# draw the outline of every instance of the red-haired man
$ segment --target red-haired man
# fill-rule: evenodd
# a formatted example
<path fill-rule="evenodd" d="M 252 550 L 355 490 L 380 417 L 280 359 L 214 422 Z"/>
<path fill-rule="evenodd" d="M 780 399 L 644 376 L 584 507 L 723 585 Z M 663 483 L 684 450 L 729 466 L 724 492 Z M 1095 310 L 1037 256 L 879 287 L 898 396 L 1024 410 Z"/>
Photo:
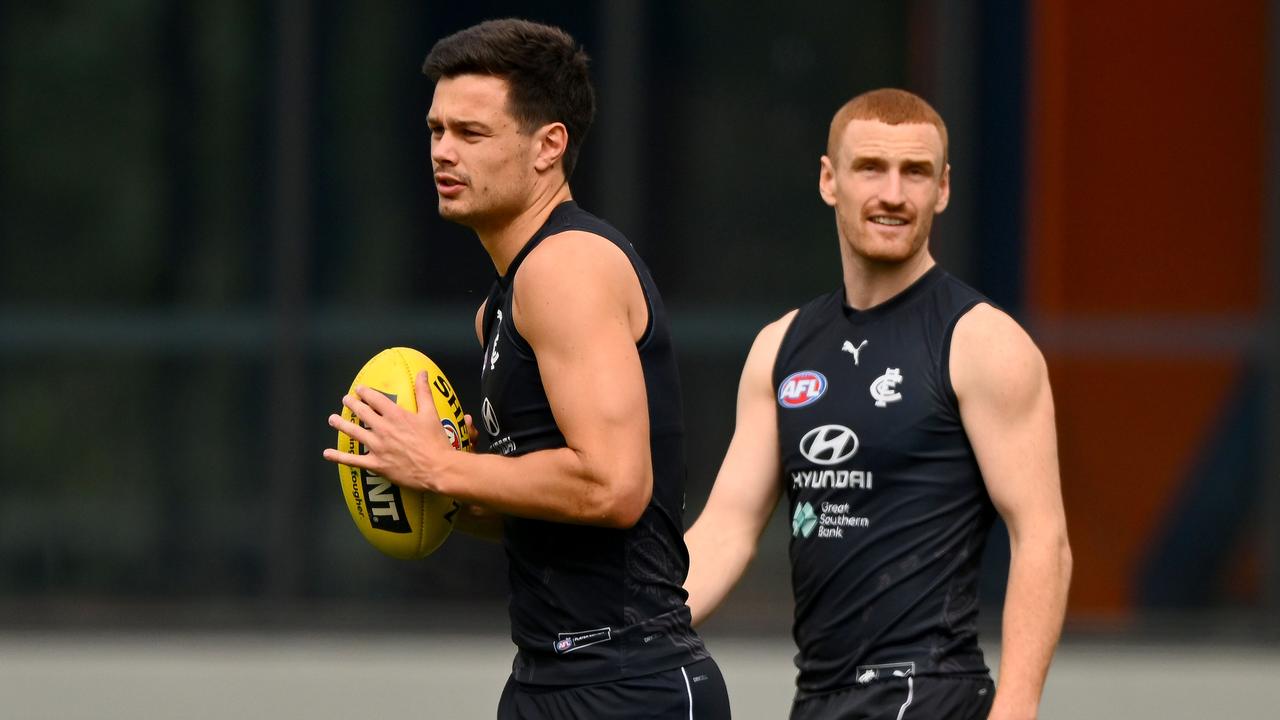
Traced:
<path fill-rule="evenodd" d="M 855 97 L 834 116 L 820 174 L 820 195 L 834 210 L 843 275 L 843 285 L 762 328 L 750 352 L 741 377 L 735 432 L 705 510 L 685 536 L 692 562 L 686 586 L 695 624 L 718 607 L 754 555 L 760 534 L 784 490 L 792 519 L 791 556 L 799 671 L 791 718 L 1033 718 L 1063 619 L 1071 562 L 1059 483 L 1052 399 L 1044 360 L 1031 339 L 1012 318 L 934 264 L 928 245 L 933 217 L 946 208 L 950 192 L 946 126 L 931 106 L 912 93 L 884 88 Z M 986 538 L 997 511 L 1009 527 L 1012 553 L 1004 615 L 999 689 L 994 688 L 976 637 L 978 566 Z"/>

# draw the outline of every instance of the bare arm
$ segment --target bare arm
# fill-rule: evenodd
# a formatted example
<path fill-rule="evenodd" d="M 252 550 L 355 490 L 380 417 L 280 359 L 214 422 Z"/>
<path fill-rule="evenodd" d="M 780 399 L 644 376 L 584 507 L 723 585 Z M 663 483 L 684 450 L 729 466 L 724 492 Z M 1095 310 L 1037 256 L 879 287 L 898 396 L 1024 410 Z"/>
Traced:
<path fill-rule="evenodd" d="M 989 306 L 980 304 L 959 320 L 953 337 L 950 370 L 961 410 L 962 422 L 971 441 L 990 496 L 1009 529 L 1011 557 L 1003 620 L 999 685 L 990 718 L 1035 718 L 1048 668 L 1062 628 L 1072 564 L 1060 487 L 1052 395 L 1043 357 L 1025 332 L 1007 315 Z"/>
<path fill-rule="evenodd" d="M 454 520 L 454 529 L 480 539 L 492 542 L 502 542 L 504 531 L 503 516 L 483 506 L 472 503 L 460 503 L 461 507 Z M 466 414 L 464 418 L 470 437 L 475 438 L 476 432 L 471 414 Z"/>
<path fill-rule="evenodd" d="M 738 393 L 735 431 L 704 510 L 685 536 L 690 556 L 690 570 L 685 585 L 694 625 L 699 624 L 717 608 L 740 578 L 755 554 L 760 536 L 780 497 L 780 460 L 771 373 L 781 340 L 794 315 L 794 311 L 783 318 L 765 327 L 757 336 L 744 367 Z"/>
<path fill-rule="evenodd" d="M 369 447 L 369 453 L 360 457 L 326 449 L 326 459 L 371 468 L 400 485 L 441 493 L 498 513 L 539 519 L 625 528 L 637 522 L 650 500 L 652 484 L 647 397 L 636 341 L 647 320 L 647 308 L 634 270 L 622 251 L 604 239 L 587 233 L 569 232 L 551 237 L 526 258 L 516 277 L 513 319 L 537 355 L 543 386 L 567 446 L 514 457 L 448 452 L 430 402 L 419 402 L 420 414 L 407 413 L 377 393 L 364 389 L 343 400 L 373 431 L 366 431 L 334 415 L 330 422 Z"/>

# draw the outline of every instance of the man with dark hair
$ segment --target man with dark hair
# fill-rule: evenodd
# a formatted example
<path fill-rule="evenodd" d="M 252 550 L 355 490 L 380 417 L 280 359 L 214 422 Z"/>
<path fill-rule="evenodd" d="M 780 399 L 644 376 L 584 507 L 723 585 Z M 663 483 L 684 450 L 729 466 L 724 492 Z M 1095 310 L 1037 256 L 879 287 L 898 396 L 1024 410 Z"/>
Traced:
<path fill-rule="evenodd" d="M 950 194 L 946 125 L 921 97 L 889 88 L 859 95 L 835 114 L 820 171 L 820 197 L 834 209 L 843 277 L 842 287 L 782 316 L 759 332 L 741 375 L 735 431 L 704 512 L 686 535 L 692 563 L 686 584 L 695 624 L 714 611 L 743 573 L 784 490 L 792 519 L 791 557 L 798 673 L 792 720 L 1034 718 L 1063 619 L 1071 562 L 1059 482 L 1052 400 L 1045 362 L 1031 339 L 1008 315 L 934 264 L 928 244 L 933 217 L 945 209 Z M 976 633 L 978 566 L 986 536 L 998 511 L 1010 529 L 1011 561 L 1005 605 L 999 691 L 995 693 Z"/>
<path fill-rule="evenodd" d="M 458 527 L 477 534 L 500 535 L 510 561 L 512 639 L 519 648 L 497 712 L 500 718 L 729 718 L 724 679 L 693 628 L 682 585 L 689 563 L 683 539 L 683 427 L 677 371 L 664 305 L 648 270 L 622 233 L 574 204 L 568 180 L 595 111 L 586 55 L 566 32 L 519 19 L 485 22 L 438 41 L 424 63 L 424 71 L 437 85 L 427 118 L 440 215 L 474 229 L 499 275 L 475 319 L 482 358 L 483 455 L 454 452 L 430 408 L 412 415 L 366 387 L 342 399 L 368 430 L 332 414 L 329 423 L 367 446 L 365 456 L 325 450 L 327 459 L 369 469 L 403 486 L 450 496 L 466 504 Z"/>

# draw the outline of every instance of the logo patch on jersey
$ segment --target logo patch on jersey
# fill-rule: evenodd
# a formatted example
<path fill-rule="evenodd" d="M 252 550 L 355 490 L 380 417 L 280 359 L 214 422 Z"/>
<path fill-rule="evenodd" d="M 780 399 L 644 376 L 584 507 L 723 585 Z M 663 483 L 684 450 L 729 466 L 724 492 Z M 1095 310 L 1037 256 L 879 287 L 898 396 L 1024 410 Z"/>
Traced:
<path fill-rule="evenodd" d="M 908 662 L 879 664 L 875 665 L 857 666 L 855 674 L 858 684 L 866 684 L 881 678 L 902 678 L 914 676 L 915 665 L 913 661 Z"/>
<path fill-rule="evenodd" d="M 575 632 L 564 632 L 558 633 L 558 638 L 554 645 L 554 649 L 557 654 L 564 654 L 581 648 L 611 640 L 611 627 L 606 627 L 592 630 Z"/>
<path fill-rule="evenodd" d="M 868 344 L 869 340 L 863 339 L 860 344 L 855 347 L 851 341 L 845 340 L 841 349 L 843 352 L 847 352 L 853 355 L 856 367 L 859 363 L 859 355 L 862 348 Z"/>
<path fill-rule="evenodd" d="M 491 437 L 495 437 L 499 435 L 500 431 L 500 427 L 497 420 L 495 411 L 489 399 L 485 397 L 482 403 L 482 414 L 486 429 Z"/>
<path fill-rule="evenodd" d="M 858 450 L 859 442 L 855 432 L 841 425 L 830 424 L 813 428 L 802 437 L 799 446 L 800 453 L 809 461 L 819 465 L 836 465 L 853 457 Z"/>
<path fill-rule="evenodd" d="M 498 344 L 503 317 L 502 311 L 499 309 L 496 313 L 496 324 L 493 334 L 493 341 L 490 349 L 488 361 L 488 369 L 493 371 L 499 358 L 498 348 Z"/>
<path fill-rule="evenodd" d="M 825 394 L 828 384 L 826 377 L 821 372 L 810 370 L 805 370 L 791 374 L 780 384 L 778 392 L 778 402 L 782 407 L 792 409 L 803 407 L 814 403 Z"/>
<path fill-rule="evenodd" d="M 872 525 L 871 518 L 857 514 L 850 502 L 828 502 L 824 501 L 816 508 L 807 501 L 798 506 L 792 517 L 792 527 L 793 537 L 807 539 L 816 533 L 816 538 L 827 540 L 842 540 Z"/>
<path fill-rule="evenodd" d="M 808 538 L 812 533 L 818 522 L 818 518 L 811 504 L 806 501 L 797 507 L 792 520 L 793 536 Z"/>
<path fill-rule="evenodd" d="M 883 408 L 887 407 L 888 403 L 900 401 L 902 396 L 895 387 L 904 381 L 899 369 L 893 368 L 887 368 L 885 373 L 877 378 L 871 385 L 869 389 L 877 407 Z"/>

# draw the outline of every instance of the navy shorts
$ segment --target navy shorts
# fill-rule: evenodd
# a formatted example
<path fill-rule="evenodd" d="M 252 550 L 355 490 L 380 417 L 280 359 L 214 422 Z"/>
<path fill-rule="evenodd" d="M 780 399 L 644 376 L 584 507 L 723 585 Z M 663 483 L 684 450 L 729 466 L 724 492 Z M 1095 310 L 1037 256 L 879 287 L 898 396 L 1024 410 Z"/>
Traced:
<path fill-rule="evenodd" d="M 790 719 L 795 720 L 986 720 L 994 698 L 994 683 L 986 676 L 927 676 L 889 678 L 824 694 L 797 698 L 793 703 Z"/>
<path fill-rule="evenodd" d="M 710 657 L 689 665 L 649 675 L 596 684 L 567 686 L 546 686 L 523 683 L 509 679 L 502 694 L 497 713 L 498 720 L 649 720 L 730 720 L 730 711 L 727 690 L 719 668 Z"/>

